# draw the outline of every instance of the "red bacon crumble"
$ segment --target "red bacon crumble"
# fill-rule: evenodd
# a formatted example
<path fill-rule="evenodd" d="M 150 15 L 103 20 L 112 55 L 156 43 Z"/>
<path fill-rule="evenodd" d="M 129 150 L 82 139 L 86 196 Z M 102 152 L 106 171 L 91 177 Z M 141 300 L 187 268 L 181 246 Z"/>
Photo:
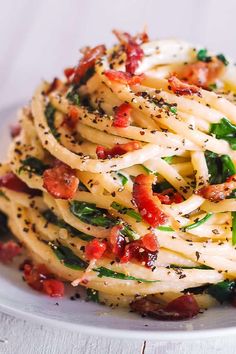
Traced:
<path fill-rule="evenodd" d="M 107 245 L 105 241 L 101 241 L 95 238 L 86 245 L 85 250 L 85 255 L 88 260 L 99 259 L 103 256 L 104 252 L 106 251 Z"/>
<path fill-rule="evenodd" d="M 74 76 L 75 68 L 73 67 L 69 67 L 65 69 L 64 70 L 64 74 L 66 77 L 69 82 L 71 78 L 73 74 Z"/>
<path fill-rule="evenodd" d="M 52 168 L 45 170 L 43 174 L 43 187 L 54 197 L 58 199 L 72 199 L 75 194 L 77 190 L 79 183 L 79 179 L 76 177 L 75 170 L 72 169 L 67 165 L 61 162 L 60 162 Z"/>
<path fill-rule="evenodd" d="M 29 264 L 25 264 L 24 267 L 24 278 L 28 285 L 33 288 L 33 289 L 44 293 L 52 297 L 62 297 L 64 294 L 64 285 L 61 281 L 54 279 L 53 275 L 52 275 L 44 264 L 35 265 Z"/>
<path fill-rule="evenodd" d="M 12 172 L 9 172 L 4 175 L 0 177 L 0 187 L 4 187 L 17 192 L 26 193 L 34 196 L 37 195 L 38 195 L 39 191 L 30 188 L 19 178 Z"/>
<path fill-rule="evenodd" d="M 71 73 L 71 71 L 67 69 L 66 73 L 69 77 L 70 78 L 72 74 L 73 75 L 72 80 L 73 83 L 79 83 L 82 78 L 86 73 L 89 69 L 93 67 L 98 59 L 103 55 L 104 55 L 106 51 L 106 47 L 103 45 L 99 45 L 91 49 L 88 49 L 84 55 L 80 60 L 78 66 L 74 68 L 74 73 Z"/>
<path fill-rule="evenodd" d="M 76 107 L 72 106 L 68 108 L 70 109 L 69 110 L 68 113 L 65 117 L 62 123 L 62 125 L 65 125 L 70 129 L 74 130 L 78 122 L 79 118 L 78 109 Z"/>
<path fill-rule="evenodd" d="M 13 258 L 21 254 L 22 250 L 22 248 L 15 242 L 11 240 L 4 243 L 0 242 L 0 261 L 3 263 L 8 263 L 12 262 Z"/>
<path fill-rule="evenodd" d="M 159 209 L 157 201 L 157 196 L 153 195 L 152 186 L 156 181 L 156 177 L 153 175 L 147 175 L 141 174 L 136 177 L 134 181 L 133 190 L 133 199 L 138 208 L 139 211 L 142 217 L 147 223 L 153 227 L 156 227 L 165 223 L 168 217 Z"/>
<path fill-rule="evenodd" d="M 18 123 L 11 124 L 10 127 L 10 136 L 13 138 L 17 137 L 17 135 L 18 137 L 21 131 L 21 125 L 17 122 Z"/>
<path fill-rule="evenodd" d="M 143 75 L 145 74 L 137 75 L 133 75 L 127 72 L 112 70 L 108 70 L 104 72 L 105 76 L 111 81 L 113 81 L 121 84 L 133 86 L 132 85 L 140 84 L 143 80 L 145 76 Z"/>
<path fill-rule="evenodd" d="M 191 85 L 180 80 L 175 76 L 173 75 L 168 79 L 169 87 L 176 95 L 190 95 L 197 94 L 198 96 L 202 96 L 201 95 L 199 87 L 195 86 L 196 85 Z"/>
<path fill-rule="evenodd" d="M 114 30 L 113 32 L 117 37 L 121 43 L 122 44 L 124 45 L 127 58 L 126 59 L 126 72 L 127 72 L 133 75 L 138 67 L 139 63 L 142 59 L 144 55 L 143 49 L 140 46 L 140 45 L 137 40 L 137 37 L 132 37 L 129 33 L 125 32 L 121 32 Z M 147 39 L 147 36 L 143 36 L 138 39 L 140 39 L 141 38 L 145 40 Z"/>
<path fill-rule="evenodd" d="M 154 195 L 158 197 L 162 204 L 171 205 L 172 203 L 176 203 L 176 204 L 180 203 L 184 201 L 183 197 L 177 192 L 176 192 L 171 188 L 164 191 L 160 193 L 153 193 Z"/>
<path fill-rule="evenodd" d="M 210 62 L 206 62 L 198 61 L 197 62 L 185 65 L 180 73 L 181 78 L 191 84 L 204 88 L 208 88 L 210 84 L 214 83 L 215 82 L 217 78 L 219 78 L 224 69 L 224 65 L 219 59 L 212 57 L 212 59 Z"/>
<path fill-rule="evenodd" d="M 213 202 L 217 202 L 226 199 L 232 193 L 235 188 L 236 190 L 236 174 L 227 179 L 226 182 L 220 184 L 208 185 L 203 187 L 199 189 L 195 192 L 196 194 L 201 196 L 204 198 L 209 200 Z"/>
<path fill-rule="evenodd" d="M 104 148 L 106 147 L 101 146 L 97 146 L 96 152 L 99 159 L 109 159 L 123 155 L 128 152 L 132 152 L 132 151 L 141 149 L 141 143 L 136 141 L 135 141 L 124 144 L 116 144 L 113 148 L 109 149 Z"/>
<path fill-rule="evenodd" d="M 190 294 L 186 294 L 179 297 L 173 300 L 164 307 L 159 304 L 157 299 L 153 297 L 146 297 L 133 301 L 130 305 L 132 310 L 141 314 L 154 318 L 158 320 L 167 320 L 172 321 L 179 320 L 183 320 L 191 318 L 195 316 L 199 313 L 200 309 L 198 304 L 194 296 Z"/>
<path fill-rule="evenodd" d="M 130 124 L 130 117 L 131 107 L 128 103 L 124 103 L 117 107 L 115 109 L 115 113 L 114 120 L 112 125 L 116 127 L 124 128 L 129 126 Z"/>
<path fill-rule="evenodd" d="M 115 225 L 111 230 L 109 239 L 109 243 L 111 250 L 112 254 L 119 258 L 121 263 L 126 263 L 134 259 L 139 262 L 145 264 L 146 267 L 152 267 L 157 259 L 157 255 L 159 248 L 159 246 L 155 235 L 151 233 L 148 233 L 138 240 L 127 242 L 126 238 L 122 233 L 123 225 Z"/>

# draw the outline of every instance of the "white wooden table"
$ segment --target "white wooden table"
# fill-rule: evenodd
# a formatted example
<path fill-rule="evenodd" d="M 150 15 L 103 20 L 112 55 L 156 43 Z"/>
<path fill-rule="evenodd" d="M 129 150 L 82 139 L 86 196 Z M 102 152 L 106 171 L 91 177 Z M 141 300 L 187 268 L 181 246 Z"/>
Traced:
<path fill-rule="evenodd" d="M 142 29 L 144 24 L 148 24 L 150 34 L 152 38 L 163 37 L 179 37 L 212 48 L 236 58 L 235 32 L 232 26 L 235 22 L 236 6 L 236 0 L 144 0 L 121 0 L 117 1 L 105 0 L 22 0 L 18 1 L 10 0 L 0 0 L 0 108 L 16 102 L 29 99 L 35 87 L 42 78 L 51 78 L 62 73 L 62 68 L 77 63 L 78 49 L 85 44 L 112 43 L 113 39 L 111 32 L 112 28 L 124 29 L 134 33 Z M 211 354 L 215 353 L 236 354 L 236 338 L 229 337 L 213 339 L 182 342 L 150 342 L 96 337 L 54 328 L 49 328 L 44 325 L 26 322 L 4 314 L 0 314 L 0 354 L 33 354 L 42 353 L 59 354 L 63 353 L 132 354 L 138 353 L 153 354 L 173 354 Z"/>

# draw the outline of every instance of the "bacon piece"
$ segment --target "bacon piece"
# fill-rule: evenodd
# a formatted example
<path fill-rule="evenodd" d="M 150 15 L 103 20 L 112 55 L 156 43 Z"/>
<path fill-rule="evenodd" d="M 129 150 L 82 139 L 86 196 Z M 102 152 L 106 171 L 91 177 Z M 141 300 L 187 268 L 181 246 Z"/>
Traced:
<path fill-rule="evenodd" d="M 54 78 L 54 79 L 50 85 L 46 92 L 48 95 L 52 92 L 56 90 L 58 90 L 63 87 L 63 84 L 61 80 L 57 78 Z"/>
<path fill-rule="evenodd" d="M 43 280 L 42 285 L 43 283 L 43 292 L 51 297 L 63 297 L 65 289 L 64 284 L 63 282 L 56 279 L 45 279 L 47 280 Z"/>
<path fill-rule="evenodd" d="M 124 255 L 125 249 L 125 247 L 127 243 L 124 235 L 122 235 L 121 231 L 123 228 L 123 226 L 121 225 L 114 225 L 116 226 L 112 227 L 109 237 L 109 241 L 111 246 L 111 250 L 114 255 L 120 258 Z"/>
<path fill-rule="evenodd" d="M 74 130 L 78 122 L 79 118 L 78 109 L 76 107 L 72 106 L 70 108 L 69 106 L 69 111 L 67 115 L 65 117 L 62 123 L 62 125 L 66 125 L 68 128 Z"/>
<path fill-rule="evenodd" d="M 176 76 L 173 75 L 168 79 L 169 87 L 176 95 L 191 95 L 196 94 L 199 96 L 201 96 L 200 90 L 197 86 L 186 83 L 178 79 Z"/>
<path fill-rule="evenodd" d="M 143 75 L 145 74 L 137 75 L 131 75 L 130 73 L 121 71 L 112 70 L 108 70 L 103 74 L 111 81 L 113 81 L 118 83 L 132 86 L 133 85 L 140 84 L 143 80 L 145 76 Z"/>
<path fill-rule="evenodd" d="M 158 301 L 155 297 L 150 296 L 133 301 L 130 305 L 132 310 L 141 314 L 154 318 L 158 320 L 168 320 L 172 321 L 179 320 L 183 320 L 191 318 L 195 316 L 199 313 L 200 309 L 196 300 L 192 294 L 186 294 L 188 295 L 183 295 L 171 301 L 166 307 L 162 308 Z"/>
<path fill-rule="evenodd" d="M 3 263 L 8 263 L 12 262 L 13 258 L 21 254 L 22 250 L 22 248 L 15 242 L 11 240 L 4 243 L 0 242 L 0 261 Z"/>
<path fill-rule="evenodd" d="M 75 174 L 75 170 L 72 169 L 67 165 L 61 162 L 60 162 L 52 168 L 45 170 L 43 174 L 43 186 L 54 198 L 63 199 L 69 199 L 73 198 L 73 197 L 76 192 L 78 187 L 79 181 Z"/>
<path fill-rule="evenodd" d="M 183 202 L 184 199 L 183 198 L 178 192 L 176 192 L 171 188 L 164 191 L 160 193 L 153 193 L 154 195 L 158 197 L 162 204 L 170 205 L 173 203 L 179 203 Z"/>
<path fill-rule="evenodd" d="M 114 157 L 118 157 L 128 152 L 141 149 L 141 143 L 137 141 L 133 141 L 128 143 L 122 144 L 116 144 L 113 148 L 109 149 L 104 148 L 106 147 L 101 146 L 97 146 L 96 152 L 99 159 L 110 159 Z"/>
<path fill-rule="evenodd" d="M 195 192 L 196 194 L 201 196 L 204 198 L 209 200 L 213 202 L 218 202 L 218 201 L 226 199 L 232 193 L 235 188 L 236 190 L 236 174 L 227 179 L 226 182 L 220 184 L 210 185 L 205 186 L 199 189 Z"/>
<path fill-rule="evenodd" d="M 10 136 L 13 138 L 17 137 L 17 135 L 18 137 L 21 131 L 21 125 L 17 122 L 18 123 L 11 124 L 10 127 Z"/>
<path fill-rule="evenodd" d="M 72 74 L 73 76 L 75 72 L 75 68 L 73 67 L 67 67 L 69 68 L 64 69 L 64 74 L 69 82 L 70 80 L 72 76 Z"/>
<path fill-rule="evenodd" d="M 150 267 L 154 266 L 157 256 L 159 249 L 159 245 L 157 241 L 156 236 L 152 233 L 148 233 L 138 240 L 127 242 L 126 238 L 122 233 L 123 225 L 115 225 L 111 230 L 109 239 L 109 243 L 111 250 L 112 254 L 119 258 L 121 263 L 126 263 L 134 259 L 139 262 L 145 264 L 145 266 Z"/>
<path fill-rule="evenodd" d="M 124 103 L 117 107 L 115 109 L 115 113 L 114 120 L 112 125 L 116 127 L 124 128 L 129 126 L 130 122 L 130 117 L 131 107 L 128 103 Z"/>
<path fill-rule="evenodd" d="M 168 217 L 159 209 L 158 204 L 158 198 L 153 194 L 152 189 L 152 184 L 156 182 L 156 177 L 153 175 L 147 175 L 141 174 L 136 177 L 134 181 L 133 190 L 133 199 L 138 208 L 139 211 L 144 220 L 148 223 L 153 227 L 156 227 L 165 223 Z"/>
<path fill-rule="evenodd" d="M 211 61 L 210 62 L 206 62 L 198 61 L 197 62 L 185 65 L 179 75 L 182 79 L 187 81 L 188 83 L 204 88 L 208 88 L 210 84 L 214 83 L 220 76 L 222 73 L 224 69 L 224 64 L 218 59 L 213 57 Z"/>
<path fill-rule="evenodd" d="M 33 266 L 32 264 L 25 264 L 24 267 L 24 278 L 28 285 L 33 288 L 33 289 L 38 291 L 43 292 L 52 297 L 62 297 L 64 294 L 64 285 L 61 281 L 54 279 L 52 275 L 44 264 L 41 264 Z"/>
<path fill-rule="evenodd" d="M 104 252 L 106 251 L 107 245 L 105 241 L 101 241 L 95 238 L 86 245 L 85 250 L 85 255 L 88 260 L 99 259 L 103 256 Z"/>
<path fill-rule="evenodd" d="M 139 64 L 139 61 L 143 58 L 144 54 L 143 50 L 140 46 L 140 43 L 137 42 L 136 37 L 132 37 L 129 33 L 125 32 L 122 32 L 114 30 L 113 32 L 117 37 L 122 44 L 124 45 L 127 58 L 126 59 L 126 72 L 131 73 L 129 74 L 134 74 Z M 147 37 L 143 37 L 144 40 Z"/>
<path fill-rule="evenodd" d="M 93 67 L 95 64 L 98 58 L 105 54 L 107 48 L 103 45 L 99 45 L 95 47 L 86 51 L 85 55 L 81 58 L 78 65 L 74 70 L 74 75 L 72 79 L 73 84 L 74 83 L 79 83 L 79 82 L 89 69 Z"/>
<path fill-rule="evenodd" d="M 0 187 L 4 187 L 17 192 L 25 193 L 36 196 L 37 195 L 39 194 L 39 191 L 30 188 L 20 179 L 12 172 L 9 172 L 4 175 L 0 177 Z"/>

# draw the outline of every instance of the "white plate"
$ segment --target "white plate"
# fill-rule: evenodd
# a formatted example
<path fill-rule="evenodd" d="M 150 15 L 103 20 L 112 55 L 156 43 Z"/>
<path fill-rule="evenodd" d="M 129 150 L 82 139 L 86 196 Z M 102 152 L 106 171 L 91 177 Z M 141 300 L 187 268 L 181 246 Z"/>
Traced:
<path fill-rule="evenodd" d="M 119 337 L 146 339 L 186 339 L 215 336 L 223 335 L 236 334 L 236 309 L 229 307 L 220 307 L 208 310 L 203 314 L 192 320 L 176 322 L 165 322 L 144 318 L 124 310 L 113 310 L 104 306 L 82 300 L 71 301 L 69 296 L 76 292 L 82 293 L 80 289 L 73 290 L 73 293 L 68 289 L 66 296 L 62 299 L 57 300 L 36 292 L 26 285 L 22 280 L 22 275 L 15 264 L 9 267 L 0 264 L 0 310 L 7 313 L 15 315 L 19 317 L 48 324 L 91 334 Z M 15 105 L 0 112 L 0 129 L 1 133 L 0 150 L 1 160 L 5 157 L 10 140 L 9 137 L 9 123 L 16 121 L 16 112 L 19 105 Z"/>

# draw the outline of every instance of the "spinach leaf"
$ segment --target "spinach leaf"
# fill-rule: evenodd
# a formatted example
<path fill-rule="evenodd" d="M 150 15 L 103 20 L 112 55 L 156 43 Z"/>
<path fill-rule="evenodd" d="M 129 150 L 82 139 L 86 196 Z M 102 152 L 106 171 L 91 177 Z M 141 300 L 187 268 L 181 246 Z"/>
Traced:
<path fill-rule="evenodd" d="M 235 212 L 231 212 L 232 222 L 232 244 L 233 246 L 236 245 L 236 212 L 234 211 Z"/>
<path fill-rule="evenodd" d="M 229 63 L 225 56 L 221 53 L 216 56 L 220 61 L 222 61 L 225 66 L 227 66 Z"/>
<path fill-rule="evenodd" d="M 72 236 L 77 237 L 83 240 L 84 241 L 89 241 L 93 239 L 94 239 L 94 237 L 90 235 L 84 234 L 86 233 L 81 232 L 67 223 L 62 219 L 60 219 L 49 209 L 45 211 L 42 214 L 47 221 L 61 228 L 63 228 L 67 230 L 71 235 Z"/>
<path fill-rule="evenodd" d="M 79 106 L 80 104 L 80 98 L 78 92 L 77 93 L 76 89 L 73 88 L 72 90 L 67 93 L 66 98 L 73 104 Z"/>
<path fill-rule="evenodd" d="M 42 175 L 44 171 L 48 168 L 49 168 L 49 165 L 45 165 L 42 161 L 34 157 L 31 156 L 21 161 L 22 165 L 19 170 L 19 175 L 21 171 L 27 171 L 38 175 Z"/>
<path fill-rule="evenodd" d="M 172 264 L 171 263 L 170 268 L 174 268 L 189 269 L 196 269 L 207 270 L 211 270 L 214 269 L 210 267 L 205 265 L 193 266 L 194 267 L 190 266 L 185 266 Z"/>
<path fill-rule="evenodd" d="M 121 180 L 122 185 L 125 186 L 127 184 L 128 180 L 128 178 L 124 175 L 119 172 L 117 174 Z"/>
<path fill-rule="evenodd" d="M 141 215 L 131 208 L 129 208 L 125 207 L 120 204 L 116 202 L 113 202 L 111 205 L 111 207 L 119 212 L 119 213 L 128 215 L 129 216 L 133 218 L 137 221 L 139 222 L 143 220 L 142 219 Z"/>
<path fill-rule="evenodd" d="M 134 280 L 140 282 L 152 283 L 155 282 L 161 282 L 158 280 L 148 280 L 131 276 L 125 275 L 125 274 L 113 271 L 104 267 L 100 267 L 98 268 L 92 269 L 97 272 L 98 272 L 98 277 L 102 278 L 103 277 L 109 277 L 124 280 Z"/>
<path fill-rule="evenodd" d="M 72 201 L 70 204 L 70 209 L 71 213 L 77 217 L 82 221 L 89 224 L 96 226 L 100 226 L 108 228 L 113 226 L 117 223 L 117 219 L 114 218 L 108 215 L 106 209 L 98 208 L 97 208 L 95 204 L 82 201 L 83 202 L 77 201 Z"/>
<path fill-rule="evenodd" d="M 61 245 L 53 245 L 52 248 L 53 251 L 61 262 L 67 267 L 73 269 L 77 270 L 81 270 L 86 268 L 88 267 L 88 263 L 80 258 L 76 255 L 73 253 L 71 249 L 65 246 Z"/>
<path fill-rule="evenodd" d="M 210 129 L 210 133 L 216 135 L 214 136 L 218 139 L 222 139 L 228 141 L 229 144 L 233 150 L 236 150 L 236 125 L 232 124 L 230 121 L 225 118 L 222 118 L 219 123 L 212 123 Z"/>
<path fill-rule="evenodd" d="M 234 174 L 235 174 L 236 170 L 233 162 L 229 156 L 227 155 L 219 155 L 209 151 L 206 151 L 205 154 L 207 165 L 210 176 L 209 183 L 212 184 L 217 184 L 225 182 L 227 178 Z"/>
<path fill-rule="evenodd" d="M 89 288 L 87 288 L 87 301 L 91 301 L 97 303 L 99 303 L 99 292 L 96 290 Z"/>
<path fill-rule="evenodd" d="M 61 133 L 58 133 L 55 127 L 54 120 L 54 118 L 56 110 L 52 105 L 53 104 L 49 103 L 48 104 L 45 109 L 45 114 L 47 122 L 48 125 L 51 131 L 51 132 L 58 141 Z"/>
<path fill-rule="evenodd" d="M 226 302 L 230 302 L 234 296 L 235 294 L 236 286 L 236 282 L 234 281 L 225 280 L 216 284 L 210 285 L 207 291 L 208 293 L 221 303 Z"/>
<path fill-rule="evenodd" d="M 167 181 L 165 180 L 162 182 L 158 183 L 154 185 L 153 186 L 153 191 L 157 193 L 160 193 L 166 190 L 167 189 L 172 188 L 173 190 L 173 186 Z"/>
<path fill-rule="evenodd" d="M 211 60 L 211 56 L 208 55 L 208 52 L 206 48 L 202 48 L 204 49 L 200 49 L 197 53 L 197 59 L 200 61 L 206 62 L 210 62 L 212 59 Z"/>

